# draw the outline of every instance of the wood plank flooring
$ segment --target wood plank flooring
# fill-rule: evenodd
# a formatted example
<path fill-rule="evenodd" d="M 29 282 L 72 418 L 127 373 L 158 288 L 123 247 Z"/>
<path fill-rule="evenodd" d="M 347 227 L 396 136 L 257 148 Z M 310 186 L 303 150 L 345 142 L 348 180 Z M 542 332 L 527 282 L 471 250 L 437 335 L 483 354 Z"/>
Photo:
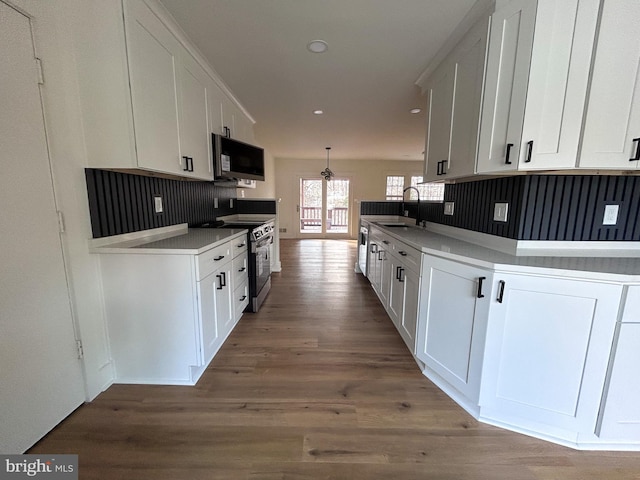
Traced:
<path fill-rule="evenodd" d="M 478 423 L 422 375 L 364 276 L 354 273 L 356 243 L 350 240 L 282 240 L 282 273 L 274 274 L 272 290 L 259 313 L 245 315 L 195 387 L 113 385 L 90 404 L 83 405 L 28 453 L 79 453 L 81 479 L 232 479 L 255 480 L 326 479 L 391 479 L 640 480 L 640 453 L 580 452 Z"/>

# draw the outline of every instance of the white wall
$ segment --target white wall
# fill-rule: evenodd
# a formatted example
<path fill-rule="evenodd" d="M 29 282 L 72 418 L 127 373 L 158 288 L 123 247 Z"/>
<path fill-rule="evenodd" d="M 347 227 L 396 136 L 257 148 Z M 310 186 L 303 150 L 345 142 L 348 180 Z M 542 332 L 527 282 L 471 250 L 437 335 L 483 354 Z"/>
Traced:
<path fill-rule="evenodd" d="M 88 241 L 91 237 L 91 232 L 84 172 L 86 157 L 77 83 L 72 33 L 77 0 L 44 1 L 40 0 L 9 0 L 20 10 L 32 18 L 37 54 L 42 59 L 45 82 L 42 90 L 55 193 L 59 207 L 64 216 L 66 231 L 62 236 L 66 264 L 71 282 L 70 289 L 74 317 L 84 349 L 84 367 L 87 399 L 92 399 L 112 382 L 113 377 L 104 316 L 101 283 L 97 258 L 88 253 Z"/>
<path fill-rule="evenodd" d="M 351 207 L 350 218 L 351 222 L 350 237 L 356 239 L 360 205 L 360 201 L 367 200 L 385 201 L 386 175 L 405 175 L 405 185 L 410 185 L 410 176 L 423 174 L 423 161 L 343 160 L 331 160 L 330 167 L 337 177 L 343 177 L 351 179 Z M 299 218 L 296 208 L 299 202 L 299 185 L 300 177 L 315 178 L 321 178 L 320 173 L 326 166 L 326 159 L 306 160 L 276 159 L 275 164 L 275 198 L 280 199 L 279 210 L 279 218 L 280 228 L 286 228 L 286 232 L 281 232 L 281 238 L 295 238 L 299 229 Z"/>

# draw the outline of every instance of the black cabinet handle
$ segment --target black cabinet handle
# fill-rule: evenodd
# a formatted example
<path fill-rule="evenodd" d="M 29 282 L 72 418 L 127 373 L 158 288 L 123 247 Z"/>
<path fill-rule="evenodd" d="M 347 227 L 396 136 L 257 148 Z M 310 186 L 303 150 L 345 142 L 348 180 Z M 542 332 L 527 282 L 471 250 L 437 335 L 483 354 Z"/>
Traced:
<path fill-rule="evenodd" d="M 483 276 L 478 278 L 477 298 L 483 298 L 485 297 L 483 293 L 482 294 L 483 281 L 487 278 Z"/>
<path fill-rule="evenodd" d="M 222 290 L 223 286 L 222 283 L 222 279 L 221 275 L 216 275 L 216 279 L 217 277 L 219 281 L 219 285 L 215 288 L 218 290 Z"/>
<path fill-rule="evenodd" d="M 511 149 L 514 145 L 513 143 L 509 143 L 506 145 L 505 164 L 509 165 L 513 163 L 510 160 L 510 155 Z"/>
<path fill-rule="evenodd" d="M 214 257 L 214 261 L 219 261 L 223 259 L 224 258 L 226 257 L 223 255 L 221 255 L 219 256 L 215 258 Z"/>
<path fill-rule="evenodd" d="M 436 175 L 439 176 L 441 175 L 441 164 L 442 162 L 440 161 L 438 162 L 437 163 L 437 170 Z"/>
<path fill-rule="evenodd" d="M 383 240 L 383 243 L 386 245 L 390 244 L 389 243 L 389 241 L 385 240 Z"/>
<path fill-rule="evenodd" d="M 247 269 L 244 267 L 243 267 L 239 269 L 238 272 L 243 272 Z"/>
<path fill-rule="evenodd" d="M 399 255 L 403 256 L 407 256 L 407 253 L 404 251 L 399 251 L 399 253 L 398 251 Z"/>
<path fill-rule="evenodd" d="M 378 254 L 378 260 L 381 261 L 383 260 L 382 255 L 383 251 L 381 250 L 377 252 Z"/>
<path fill-rule="evenodd" d="M 404 282 L 404 279 L 403 274 L 405 269 L 401 267 L 400 266 L 399 276 L 398 278 L 399 282 Z"/>
<path fill-rule="evenodd" d="M 534 140 L 531 140 L 527 142 L 527 152 L 526 156 L 525 163 L 530 163 L 532 159 L 533 141 Z"/>
<path fill-rule="evenodd" d="M 237 244 L 237 248 L 241 248 L 245 246 L 246 244 L 247 243 L 243 243 L 238 245 Z"/>
<path fill-rule="evenodd" d="M 221 272 L 222 280 L 222 287 L 223 287 L 227 285 L 226 282 L 226 272 Z"/>
<path fill-rule="evenodd" d="M 629 159 L 629 161 L 636 161 L 640 160 L 640 137 L 632 139 L 635 144 L 636 142 L 636 150 L 635 155 L 634 157 Z"/>
<path fill-rule="evenodd" d="M 230 130 L 227 126 L 223 127 L 224 132 L 224 136 L 227 138 L 229 138 L 231 137 Z"/>
<path fill-rule="evenodd" d="M 189 168 L 189 157 L 185 156 L 181 157 L 184 159 L 184 166 L 183 171 L 190 171 Z"/>
<path fill-rule="evenodd" d="M 400 272 L 402 268 L 403 267 L 397 266 L 396 269 L 396 277 L 395 275 L 396 280 L 400 280 Z"/>
<path fill-rule="evenodd" d="M 244 301 L 247 297 L 248 296 L 244 295 L 238 300 L 240 301 Z"/>
<path fill-rule="evenodd" d="M 190 171 L 192 172 L 194 171 L 193 162 L 193 157 L 189 157 L 190 165 Z"/>
<path fill-rule="evenodd" d="M 445 175 L 447 174 L 446 167 L 448 160 L 447 161 L 446 159 L 441 161 L 442 164 L 441 175 Z"/>
<path fill-rule="evenodd" d="M 377 253 L 378 251 L 378 245 L 372 243 L 370 253 Z"/>
<path fill-rule="evenodd" d="M 505 282 L 501 280 L 499 282 L 499 286 L 498 295 L 497 299 L 496 299 L 498 303 L 503 303 L 503 299 L 505 286 Z"/>

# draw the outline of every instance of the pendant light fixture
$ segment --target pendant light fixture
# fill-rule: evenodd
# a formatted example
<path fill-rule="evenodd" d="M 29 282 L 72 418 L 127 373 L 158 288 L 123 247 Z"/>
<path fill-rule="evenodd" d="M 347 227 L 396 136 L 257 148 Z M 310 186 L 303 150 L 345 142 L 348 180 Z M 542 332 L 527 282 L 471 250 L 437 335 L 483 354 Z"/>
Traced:
<path fill-rule="evenodd" d="M 335 175 L 334 174 L 329 167 L 329 153 L 331 149 L 331 147 L 326 147 L 327 155 L 327 165 L 325 169 L 321 172 L 321 174 L 326 181 L 330 181 Z"/>

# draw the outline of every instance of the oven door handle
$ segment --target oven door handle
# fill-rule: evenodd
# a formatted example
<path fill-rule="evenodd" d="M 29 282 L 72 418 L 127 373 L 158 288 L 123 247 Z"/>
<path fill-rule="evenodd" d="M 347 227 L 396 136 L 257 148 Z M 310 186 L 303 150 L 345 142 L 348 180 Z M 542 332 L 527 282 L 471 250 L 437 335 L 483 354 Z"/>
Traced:
<path fill-rule="evenodd" d="M 264 237 L 256 241 L 252 241 L 251 244 L 251 253 L 256 253 L 259 248 L 264 248 L 272 244 L 273 244 L 274 240 L 273 241 L 273 236 L 267 236 L 269 237 Z"/>

